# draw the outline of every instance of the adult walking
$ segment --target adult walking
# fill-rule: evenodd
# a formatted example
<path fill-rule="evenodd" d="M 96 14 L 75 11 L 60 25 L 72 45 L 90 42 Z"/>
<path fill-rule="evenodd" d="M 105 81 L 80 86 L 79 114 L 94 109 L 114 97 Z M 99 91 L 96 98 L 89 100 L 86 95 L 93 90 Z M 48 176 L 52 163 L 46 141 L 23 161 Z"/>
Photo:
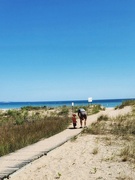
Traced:
<path fill-rule="evenodd" d="M 78 111 L 78 115 L 80 120 L 80 128 L 82 128 L 82 122 L 84 119 L 84 127 L 86 127 L 87 114 L 85 110 L 82 108 L 81 107 Z"/>

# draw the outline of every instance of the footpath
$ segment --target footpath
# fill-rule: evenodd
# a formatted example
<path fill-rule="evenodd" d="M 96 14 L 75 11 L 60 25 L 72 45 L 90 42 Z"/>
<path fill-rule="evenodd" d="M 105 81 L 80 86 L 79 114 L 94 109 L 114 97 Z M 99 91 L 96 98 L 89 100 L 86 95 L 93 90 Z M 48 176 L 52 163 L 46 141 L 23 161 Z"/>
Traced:
<path fill-rule="evenodd" d="M 74 130 L 72 124 L 65 130 L 49 138 L 45 139 L 42 140 L 34 144 L 21 149 L 7 155 L 0 157 L 0 180 L 2 180 L 6 178 L 9 178 L 10 176 L 11 175 L 19 170 L 23 167 L 31 163 L 41 157 L 46 155 L 51 151 L 56 148 L 60 146 L 75 136 L 79 135 L 81 133 L 82 129 L 78 128 L 80 127 L 79 119 L 77 119 L 77 128 L 75 129 Z M 112 109 L 114 108 L 107 108 L 106 110 L 90 116 L 88 116 L 87 121 L 87 125 L 88 127 L 91 123 L 96 122 L 98 117 L 103 114 L 112 115 L 113 115 L 115 110 Z M 116 115 L 119 113 L 115 113 Z"/>

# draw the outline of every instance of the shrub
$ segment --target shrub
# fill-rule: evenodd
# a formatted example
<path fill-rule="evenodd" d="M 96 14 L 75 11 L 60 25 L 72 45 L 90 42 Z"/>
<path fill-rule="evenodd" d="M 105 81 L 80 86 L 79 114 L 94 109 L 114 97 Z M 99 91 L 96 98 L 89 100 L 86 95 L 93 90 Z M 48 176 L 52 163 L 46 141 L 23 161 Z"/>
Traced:
<path fill-rule="evenodd" d="M 104 131 L 104 123 L 92 123 L 90 127 L 86 129 L 83 129 L 82 133 L 94 134 L 95 135 L 102 134 L 106 133 Z"/>
<path fill-rule="evenodd" d="M 124 147 L 121 151 L 119 155 L 120 155 L 121 158 L 122 156 L 122 161 L 126 161 L 131 159 L 130 158 L 134 159 L 135 162 L 135 145 L 132 144 L 132 145 Z M 135 143 L 135 142 L 134 141 L 134 143 Z"/>
<path fill-rule="evenodd" d="M 40 106 L 42 107 L 38 106 L 25 106 L 21 108 L 21 110 L 25 110 L 29 111 L 36 110 L 42 110 L 47 109 L 47 106 L 42 106 L 44 107 Z"/>
<path fill-rule="evenodd" d="M 102 116 L 98 117 L 97 121 L 108 121 L 109 119 L 110 118 L 106 115 L 100 115 Z"/>

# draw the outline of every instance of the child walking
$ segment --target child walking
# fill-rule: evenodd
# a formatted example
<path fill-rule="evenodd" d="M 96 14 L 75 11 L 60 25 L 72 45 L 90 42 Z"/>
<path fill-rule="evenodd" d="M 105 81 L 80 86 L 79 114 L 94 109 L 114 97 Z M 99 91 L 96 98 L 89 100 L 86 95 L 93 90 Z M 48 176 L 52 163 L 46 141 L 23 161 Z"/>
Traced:
<path fill-rule="evenodd" d="M 76 114 L 72 114 L 72 119 L 74 130 L 76 128 L 77 122 L 76 118 Z"/>

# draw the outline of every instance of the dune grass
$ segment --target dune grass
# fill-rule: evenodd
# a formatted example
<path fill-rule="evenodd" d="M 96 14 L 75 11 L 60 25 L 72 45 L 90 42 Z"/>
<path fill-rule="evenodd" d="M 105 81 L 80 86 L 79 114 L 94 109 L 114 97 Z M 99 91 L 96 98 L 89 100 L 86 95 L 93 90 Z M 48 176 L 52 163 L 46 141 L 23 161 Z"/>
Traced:
<path fill-rule="evenodd" d="M 115 107 L 115 109 L 121 109 L 125 107 L 126 106 L 135 106 L 135 100 L 126 100 L 128 101 L 123 101 L 121 105 Z"/>
<path fill-rule="evenodd" d="M 60 115 L 55 116 L 55 110 L 53 116 L 48 116 L 42 112 L 42 113 L 38 111 L 42 109 L 34 108 L 27 107 L 20 110 L 9 110 L 3 113 L 1 111 L 0 116 L 0 156 L 2 156 L 9 153 L 26 146 L 34 143 L 40 140 L 40 139 L 49 137 L 60 132 L 65 129 L 69 125 L 70 121 L 70 119 L 68 116 L 68 111 L 65 112 L 65 107 L 63 113 L 63 108 L 61 108 Z"/>
<path fill-rule="evenodd" d="M 4 112 L 0 111 L 0 156 L 2 156 L 31 144 L 32 144 L 38 141 L 43 138 L 47 138 L 62 131 L 67 128 L 70 123 L 72 122 L 71 118 L 72 114 L 72 110 L 70 107 L 64 106 L 56 108 L 47 108 L 46 106 L 42 107 L 38 107 L 26 106 L 28 107 L 24 107 L 19 110 L 8 110 Z M 75 111 L 76 113 L 79 108 L 84 108 L 89 113 L 87 114 L 92 114 L 98 112 L 102 109 L 100 105 L 94 105 L 92 106 L 75 106 L 74 109 L 74 113 Z"/>
<path fill-rule="evenodd" d="M 129 102 L 124 102 L 124 104 L 122 106 L 123 107 L 131 105 L 133 109 L 131 113 L 124 116 L 119 116 L 115 118 L 110 118 L 106 116 L 103 116 L 103 115 L 98 118 L 96 123 L 94 123 L 88 128 L 83 130 L 83 133 L 85 133 L 103 136 L 105 135 L 109 140 L 110 135 L 115 137 L 116 141 L 117 141 L 124 144 L 121 146 L 123 147 L 120 152 L 119 155 L 121 157 L 122 161 L 127 161 L 127 160 L 131 161 L 135 163 L 135 101 L 127 101 Z M 111 146 L 110 140 L 109 143 Z M 121 106 L 119 107 L 121 108 Z"/>
<path fill-rule="evenodd" d="M 11 125 L 1 126 L 0 129 L 0 156 L 7 154 L 23 147 L 36 142 L 42 138 L 44 137 L 45 138 L 49 137 L 65 129 L 69 123 L 69 119 L 60 117 L 59 118 L 53 117 L 47 117 L 33 122 L 27 123 L 26 122 L 20 125 Z"/>

